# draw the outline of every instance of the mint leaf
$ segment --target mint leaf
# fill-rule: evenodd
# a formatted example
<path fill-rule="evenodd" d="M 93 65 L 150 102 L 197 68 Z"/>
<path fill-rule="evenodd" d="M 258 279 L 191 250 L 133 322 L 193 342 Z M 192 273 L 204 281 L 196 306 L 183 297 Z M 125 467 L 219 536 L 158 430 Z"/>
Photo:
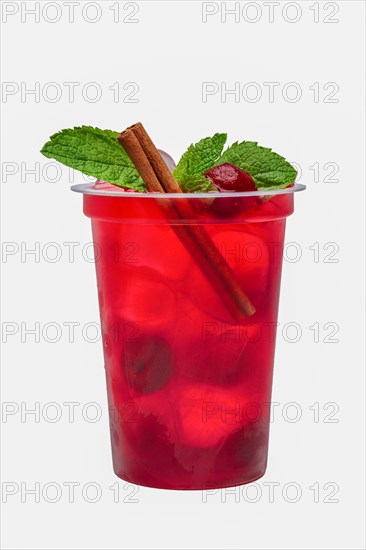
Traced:
<path fill-rule="evenodd" d="M 65 129 L 51 136 L 49 141 L 43 146 L 41 153 L 48 158 L 52 158 L 87 175 L 95 177 L 111 183 L 141 191 L 146 191 L 145 186 L 133 163 L 117 140 L 118 133 L 110 130 L 104 130 L 87 126 L 83 126 L 70 129 Z"/>
<path fill-rule="evenodd" d="M 208 137 L 201 140 L 198 143 L 190 145 L 179 161 L 174 171 L 173 175 L 184 190 L 197 191 L 203 180 L 203 174 L 210 168 L 211 168 L 220 156 L 227 139 L 227 134 L 221 133 L 217 133 L 212 137 Z"/>
<path fill-rule="evenodd" d="M 244 141 L 240 143 L 236 142 L 227 149 L 218 160 L 215 165 L 226 163 L 230 163 L 242 169 L 251 175 L 259 189 L 277 189 L 284 188 L 294 182 L 297 172 L 293 166 L 281 156 L 271 150 L 271 149 L 259 146 L 256 142 Z"/>
<path fill-rule="evenodd" d="M 184 192 L 201 192 L 199 193 L 208 192 L 217 192 L 217 190 L 212 184 L 210 180 L 203 175 L 195 176 L 190 179 L 189 182 L 185 183 L 184 188 Z"/>

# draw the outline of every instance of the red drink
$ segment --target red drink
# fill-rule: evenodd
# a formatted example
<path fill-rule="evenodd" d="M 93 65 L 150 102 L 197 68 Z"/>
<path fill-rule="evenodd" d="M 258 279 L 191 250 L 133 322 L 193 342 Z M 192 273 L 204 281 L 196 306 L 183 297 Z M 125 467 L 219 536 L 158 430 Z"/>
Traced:
<path fill-rule="evenodd" d="M 93 236 L 96 248 L 96 266 L 109 404 L 114 470 L 119 477 L 130 482 L 151 487 L 174 489 L 197 489 L 232 486 L 251 482 L 265 474 L 267 458 L 272 375 L 285 224 L 285 218 L 293 212 L 293 193 L 299 186 L 279 192 L 274 190 L 271 200 L 265 200 L 262 193 L 231 194 L 164 196 L 115 192 L 113 196 L 101 193 L 95 194 L 90 186 L 79 186 L 84 193 L 84 213 L 92 219 Z M 237 281 L 256 309 L 253 315 L 235 319 L 208 271 L 202 268 L 213 242 L 230 266 Z M 196 225 L 204 227 L 211 240 L 210 246 L 191 252 L 183 235 Z M 189 210 L 180 215 L 182 200 L 189 202 Z"/>

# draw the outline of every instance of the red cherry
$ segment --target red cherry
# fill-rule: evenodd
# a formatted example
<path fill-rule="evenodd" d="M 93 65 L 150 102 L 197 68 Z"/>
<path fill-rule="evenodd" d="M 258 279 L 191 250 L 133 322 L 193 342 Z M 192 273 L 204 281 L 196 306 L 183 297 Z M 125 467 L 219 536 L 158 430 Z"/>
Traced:
<path fill-rule="evenodd" d="M 209 178 L 212 184 L 220 191 L 240 192 L 253 191 L 257 189 L 253 179 L 251 175 L 237 167 L 229 163 L 225 163 L 218 166 L 215 166 L 205 173 L 205 176 Z"/>
<path fill-rule="evenodd" d="M 172 375 L 173 369 L 171 351 L 166 341 L 159 336 L 150 335 L 146 335 L 142 341 L 137 342 L 127 342 L 124 347 L 124 351 L 122 361 L 122 365 L 124 369 L 129 386 L 139 393 L 151 393 L 156 391 L 163 387 L 169 380 Z"/>
<path fill-rule="evenodd" d="M 249 174 L 237 167 L 229 163 L 225 163 L 209 170 L 205 175 L 218 190 L 222 192 L 241 192 L 256 191 L 256 186 L 253 179 Z M 253 197 L 249 196 L 244 199 L 239 198 L 219 198 L 213 202 L 212 209 L 215 214 L 221 217 L 234 217 L 247 210 L 256 206 L 259 202 L 258 197 Z"/>

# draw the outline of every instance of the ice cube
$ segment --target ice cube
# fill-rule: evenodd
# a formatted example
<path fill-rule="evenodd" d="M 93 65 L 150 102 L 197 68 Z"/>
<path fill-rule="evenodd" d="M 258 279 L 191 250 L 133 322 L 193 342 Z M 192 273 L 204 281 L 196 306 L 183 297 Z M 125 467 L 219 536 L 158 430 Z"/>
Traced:
<path fill-rule="evenodd" d="M 213 236 L 213 240 L 218 249 L 234 271 L 237 276 L 246 286 L 244 287 L 247 293 L 251 290 L 256 291 L 261 291 L 265 289 L 267 279 L 269 264 L 269 255 L 268 248 L 264 242 L 258 237 L 252 233 L 248 233 L 242 230 L 236 231 L 219 231 Z"/>
<path fill-rule="evenodd" d="M 195 448 L 207 448 L 222 444 L 228 435 L 238 430 L 250 422 L 246 413 L 249 404 L 253 398 L 247 395 L 243 386 L 227 389 L 205 384 L 195 384 L 186 386 L 177 398 L 177 422 L 176 426 L 178 442 Z"/>
<path fill-rule="evenodd" d="M 173 290 L 164 278 L 159 275 L 155 270 L 147 267 L 134 267 L 130 266 L 124 268 L 121 273 L 120 290 L 115 308 L 119 313 L 120 317 L 126 322 L 131 322 L 144 329 L 149 329 L 161 327 L 169 323 L 174 323 L 176 304 L 175 296 Z"/>
<path fill-rule="evenodd" d="M 154 225 L 141 223 L 130 224 L 128 227 L 122 225 L 119 227 L 115 223 L 114 238 L 113 246 L 115 250 L 119 252 L 119 262 L 122 267 L 129 264 L 134 268 L 134 265 L 153 269 L 156 273 L 160 274 L 163 281 L 176 280 L 185 280 L 191 268 L 192 262 L 190 255 L 169 225 L 163 223 Z M 162 213 L 160 209 L 156 205 L 157 211 L 153 214 L 161 219 Z M 112 246 L 109 241 L 105 244 L 105 248 Z"/>
<path fill-rule="evenodd" d="M 178 307 L 176 338 L 175 345 L 179 359 L 181 376 L 188 379 L 203 382 L 208 382 L 213 384 L 224 385 L 232 383 L 235 379 L 240 363 L 240 359 L 243 354 L 248 341 L 245 329 L 241 324 L 228 323 L 212 317 L 200 310 L 190 301 L 189 296 L 182 295 L 179 300 Z"/>

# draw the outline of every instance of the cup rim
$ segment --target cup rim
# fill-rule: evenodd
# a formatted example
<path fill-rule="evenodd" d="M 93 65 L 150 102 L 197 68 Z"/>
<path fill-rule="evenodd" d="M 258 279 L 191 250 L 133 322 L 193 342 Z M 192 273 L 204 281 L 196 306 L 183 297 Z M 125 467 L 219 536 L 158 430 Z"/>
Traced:
<path fill-rule="evenodd" d="M 261 190 L 245 192 L 226 192 L 186 193 L 148 193 L 134 192 L 122 193 L 121 191 L 101 190 L 95 189 L 94 184 L 77 184 L 70 187 L 71 190 L 75 192 L 89 195 L 102 196 L 110 196 L 122 198 L 142 198 L 147 199 L 151 198 L 168 199 L 172 198 L 176 199 L 193 198 L 197 199 L 216 198 L 214 199 L 227 197 L 234 198 L 260 196 L 272 196 L 289 194 L 305 190 L 306 186 L 302 184 L 295 184 L 294 186 L 283 189 L 275 190 Z"/>

